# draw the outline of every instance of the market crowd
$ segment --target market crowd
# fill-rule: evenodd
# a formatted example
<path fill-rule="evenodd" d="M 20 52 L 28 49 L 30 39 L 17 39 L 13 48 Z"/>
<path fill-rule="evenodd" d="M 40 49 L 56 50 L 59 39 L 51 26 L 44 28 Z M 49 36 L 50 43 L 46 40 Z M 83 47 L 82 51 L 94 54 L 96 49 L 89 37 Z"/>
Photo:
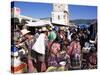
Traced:
<path fill-rule="evenodd" d="M 13 61 L 13 65 L 17 63 L 13 60 L 19 58 L 20 61 L 26 64 L 26 66 L 24 70 L 23 69 L 23 73 L 43 72 L 60 71 L 73 70 L 90 69 L 96 69 L 97 67 L 97 31 L 96 26 L 94 29 L 94 23 L 93 25 L 91 24 L 92 25 L 88 28 L 81 28 L 77 27 L 77 28 L 72 27 L 56 26 L 54 28 L 42 27 L 32 27 L 34 28 L 33 31 L 27 28 L 16 28 L 15 26 L 11 33 L 12 38 L 11 39 L 11 50 L 12 52 L 16 51 L 17 53 L 17 55 L 13 55 L 13 53 L 11 54 L 11 58 Z"/>

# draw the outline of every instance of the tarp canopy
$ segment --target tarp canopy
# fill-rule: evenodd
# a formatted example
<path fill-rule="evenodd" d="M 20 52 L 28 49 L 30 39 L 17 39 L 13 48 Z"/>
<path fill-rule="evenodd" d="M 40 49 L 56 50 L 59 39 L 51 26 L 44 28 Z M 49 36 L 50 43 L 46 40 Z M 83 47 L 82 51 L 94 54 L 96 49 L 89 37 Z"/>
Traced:
<path fill-rule="evenodd" d="M 27 21 L 28 25 L 27 23 L 26 26 L 38 27 L 45 26 L 51 26 L 53 29 L 53 25 L 48 21 L 45 21 L 41 20 L 36 22 L 31 22 Z"/>
<path fill-rule="evenodd" d="M 77 25 L 79 28 L 84 29 L 82 28 L 87 28 L 91 25 L 84 24 L 81 24 Z"/>

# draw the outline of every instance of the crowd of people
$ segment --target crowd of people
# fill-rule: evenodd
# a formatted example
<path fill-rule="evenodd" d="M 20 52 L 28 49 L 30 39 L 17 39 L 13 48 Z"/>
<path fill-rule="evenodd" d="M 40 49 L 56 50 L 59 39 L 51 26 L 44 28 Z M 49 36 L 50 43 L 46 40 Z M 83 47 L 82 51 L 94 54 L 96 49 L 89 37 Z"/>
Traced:
<path fill-rule="evenodd" d="M 15 29 L 12 32 L 11 47 L 13 51 L 15 47 L 16 48 L 18 52 L 18 56 L 15 58 L 20 57 L 21 62 L 27 63 L 26 64 L 26 70 L 23 71 L 23 73 L 43 72 L 60 71 L 73 70 L 90 69 L 96 69 L 97 67 L 97 32 L 95 32 L 94 39 L 91 30 L 89 28 L 85 29 L 68 27 L 60 26 L 52 28 L 42 27 L 36 27 L 35 26 L 34 31 L 27 29 L 23 28 L 21 29 Z M 14 57 L 15 56 L 12 56 L 12 60 Z"/>

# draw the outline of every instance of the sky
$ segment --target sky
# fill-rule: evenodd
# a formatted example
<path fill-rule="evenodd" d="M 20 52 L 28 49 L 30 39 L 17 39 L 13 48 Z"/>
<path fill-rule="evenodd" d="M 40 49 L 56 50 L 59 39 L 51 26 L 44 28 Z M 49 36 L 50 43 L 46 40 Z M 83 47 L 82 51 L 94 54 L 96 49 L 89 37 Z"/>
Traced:
<path fill-rule="evenodd" d="M 37 19 L 42 18 L 51 17 L 51 13 L 53 9 L 52 4 L 48 3 L 40 3 L 26 2 L 20 2 L 16 1 L 18 2 L 14 2 L 14 6 L 20 8 L 21 11 L 21 15 L 28 16 L 34 18 L 39 18 Z M 78 5 L 68 5 L 69 15 L 70 20 L 77 19 L 96 19 L 97 17 L 97 7 L 95 6 L 84 6 L 80 5 L 82 6 Z M 12 8 L 12 3 L 11 6 Z"/>
<path fill-rule="evenodd" d="M 82 6 L 78 5 L 69 5 L 69 6 L 70 19 L 96 19 L 97 17 L 97 7 L 95 6 L 84 6 L 80 5 Z"/>

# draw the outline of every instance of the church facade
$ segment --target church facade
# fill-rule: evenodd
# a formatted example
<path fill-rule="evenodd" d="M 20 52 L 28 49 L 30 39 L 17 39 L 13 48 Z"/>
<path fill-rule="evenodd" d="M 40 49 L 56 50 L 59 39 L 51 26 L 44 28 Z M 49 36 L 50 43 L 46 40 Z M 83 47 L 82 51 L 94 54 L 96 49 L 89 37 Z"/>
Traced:
<path fill-rule="evenodd" d="M 67 26 L 68 24 L 69 26 L 69 18 L 68 5 L 64 4 L 53 4 L 53 11 L 51 13 L 52 23 L 63 25 Z"/>

